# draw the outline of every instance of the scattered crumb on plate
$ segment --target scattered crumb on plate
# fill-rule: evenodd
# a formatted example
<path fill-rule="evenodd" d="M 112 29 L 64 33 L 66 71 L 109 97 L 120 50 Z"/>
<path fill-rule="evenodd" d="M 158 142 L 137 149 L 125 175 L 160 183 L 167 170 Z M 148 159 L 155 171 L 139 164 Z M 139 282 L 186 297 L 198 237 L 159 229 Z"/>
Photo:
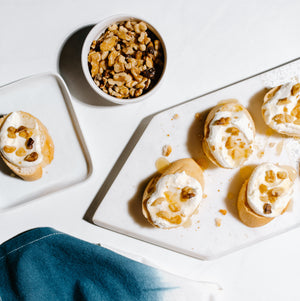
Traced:
<path fill-rule="evenodd" d="M 164 145 L 162 149 L 162 155 L 167 157 L 171 154 L 172 150 L 172 147 L 169 145 Z"/>
<path fill-rule="evenodd" d="M 172 119 L 170 120 L 175 120 L 179 118 L 179 115 L 178 114 L 174 114 Z"/>
<path fill-rule="evenodd" d="M 223 221 L 219 218 L 215 218 L 215 225 L 218 227 L 222 226 L 221 225 L 221 221 Z"/>
<path fill-rule="evenodd" d="M 227 210 L 225 209 L 220 209 L 219 211 L 222 215 L 226 215 L 227 214 Z"/>

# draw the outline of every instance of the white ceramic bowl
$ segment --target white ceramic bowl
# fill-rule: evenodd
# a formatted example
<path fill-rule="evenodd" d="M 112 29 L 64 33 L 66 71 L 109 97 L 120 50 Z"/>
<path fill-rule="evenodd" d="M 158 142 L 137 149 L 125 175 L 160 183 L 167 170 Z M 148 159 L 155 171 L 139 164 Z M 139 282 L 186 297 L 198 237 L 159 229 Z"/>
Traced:
<path fill-rule="evenodd" d="M 150 96 L 157 90 L 161 83 L 165 73 L 167 62 L 167 53 L 165 44 L 161 36 L 157 30 L 147 21 L 138 17 L 127 15 L 115 15 L 105 19 L 101 21 L 93 27 L 87 36 L 84 42 L 81 55 L 81 60 L 83 72 L 87 81 L 91 87 L 98 95 L 107 100 L 114 103 L 120 104 L 124 104 L 135 103 L 141 101 Z M 155 85 L 149 91 L 142 95 L 134 98 L 124 99 L 120 99 L 116 97 L 110 95 L 106 93 L 95 84 L 89 70 L 88 61 L 88 56 L 92 42 L 100 37 L 111 24 L 118 22 L 124 21 L 126 20 L 133 20 L 144 21 L 147 25 L 150 30 L 157 36 L 161 43 L 164 55 L 164 66 L 160 77 Z"/>

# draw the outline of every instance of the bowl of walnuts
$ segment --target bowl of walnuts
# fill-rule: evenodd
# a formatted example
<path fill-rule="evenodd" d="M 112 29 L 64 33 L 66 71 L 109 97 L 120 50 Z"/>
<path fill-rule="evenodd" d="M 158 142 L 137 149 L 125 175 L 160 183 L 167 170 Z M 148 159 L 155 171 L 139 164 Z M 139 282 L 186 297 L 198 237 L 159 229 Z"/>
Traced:
<path fill-rule="evenodd" d="M 87 81 L 94 91 L 103 98 L 114 103 L 121 104 L 136 103 L 155 93 L 161 82 L 166 69 L 167 59 L 167 54 L 165 44 L 159 32 L 149 23 L 139 18 L 126 15 L 117 15 L 104 19 L 93 27 L 85 39 L 82 50 L 81 60 L 83 72 Z"/>

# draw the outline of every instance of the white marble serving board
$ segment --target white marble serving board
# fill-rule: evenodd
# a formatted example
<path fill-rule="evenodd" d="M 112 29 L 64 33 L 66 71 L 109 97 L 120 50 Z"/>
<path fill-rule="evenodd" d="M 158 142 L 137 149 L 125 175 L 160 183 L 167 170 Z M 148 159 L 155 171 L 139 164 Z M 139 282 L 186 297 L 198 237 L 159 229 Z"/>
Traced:
<path fill-rule="evenodd" d="M 299 175 L 300 141 L 277 134 L 264 124 L 260 108 L 266 91 L 266 82 L 275 81 L 282 75 L 280 67 L 234 84 L 164 111 L 155 115 L 148 125 L 103 199 L 95 213 L 93 219 L 94 223 L 100 226 L 183 254 L 202 259 L 212 259 L 250 245 L 286 231 L 300 225 L 300 206 L 299 201 L 300 183 L 299 176 L 296 180 L 295 187 L 294 200 L 286 212 L 265 226 L 258 228 L 250 228 L 241 223 L 237 215 L 236 202 L 238 193 L 242 184 L 256 165 L 268 161 L 295 167 Z M 155 163 L 162 155 L 162 149 L 164 145 L 169 145 L 173 148 L 168 160 L 173 161 L 180 158 L 191 157 L 195 159 L 204 167 L 205 187 L 204 193 L 207 195 L 198 213 L 194 216 L 190 227 L 165 230 L 152 227 L 143 217 L 141 211 L 141 201 L 143 190 L 147 182 L 156 171 Z M 221 101 L 232 98 L 236 99 L 248 109 L 254 120 L 256 127 L 256 141 L 255 152 L 242 169 L 231 170 L 214 167 L 205 157 L 201 148 L 201 138 L 203 131 L 203 120 L 209 109 Z M 215 218 L 221 219 L 221 226 L 217 228 Z M 223 215 L 218 211 L 226 208 L 227 214 Z M 195 118 L 195 113 L 200 113 L 201 118 Z M 178 118 L 173 117 L 177 114 Z"/>
<path fill-rule="evenodd" d="M 36 181 L 28 182 L 14 176 L 1 160 L 0 165 L 0 213 L 17 205 L 21 205 L 48 194 L 68 187 L 86 180 L 92 172 L 92 166 L 89 154 L 87 149 L 76 117 L 72 107 L 70 94 L 62 78 L 58 75 L 50 73 L 45 73 L 25 78 L 1 87 L 0 90 L 0 114 L 7 114 L 14 111 L 25 111 L 37 117 L 47 128 L 53 140 L 55 149 L 54 158 L 51 164 L 44 168 L 43 177 Z"/>

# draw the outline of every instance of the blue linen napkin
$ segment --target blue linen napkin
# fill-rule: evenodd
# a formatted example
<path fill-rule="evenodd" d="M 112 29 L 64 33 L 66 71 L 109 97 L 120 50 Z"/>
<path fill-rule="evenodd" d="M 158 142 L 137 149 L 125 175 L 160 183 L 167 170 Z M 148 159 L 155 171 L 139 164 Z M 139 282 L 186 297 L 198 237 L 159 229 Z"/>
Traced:
<path fill-rule="evenodd" d="M 29 301 L 58 300 L 67 301 L 71 300 L 90 301 L 123 301 L 140 300 L 144 301 L 189 300 L 215 300 L 209 291 L 204 293 L 203 288 L 199 283 L 193 283 L 132 260 L 99 246 L 78 239 L 50 228 L 37 228 L 21 234 L 0 245 L 0 301 L 23 300 Z"/>

